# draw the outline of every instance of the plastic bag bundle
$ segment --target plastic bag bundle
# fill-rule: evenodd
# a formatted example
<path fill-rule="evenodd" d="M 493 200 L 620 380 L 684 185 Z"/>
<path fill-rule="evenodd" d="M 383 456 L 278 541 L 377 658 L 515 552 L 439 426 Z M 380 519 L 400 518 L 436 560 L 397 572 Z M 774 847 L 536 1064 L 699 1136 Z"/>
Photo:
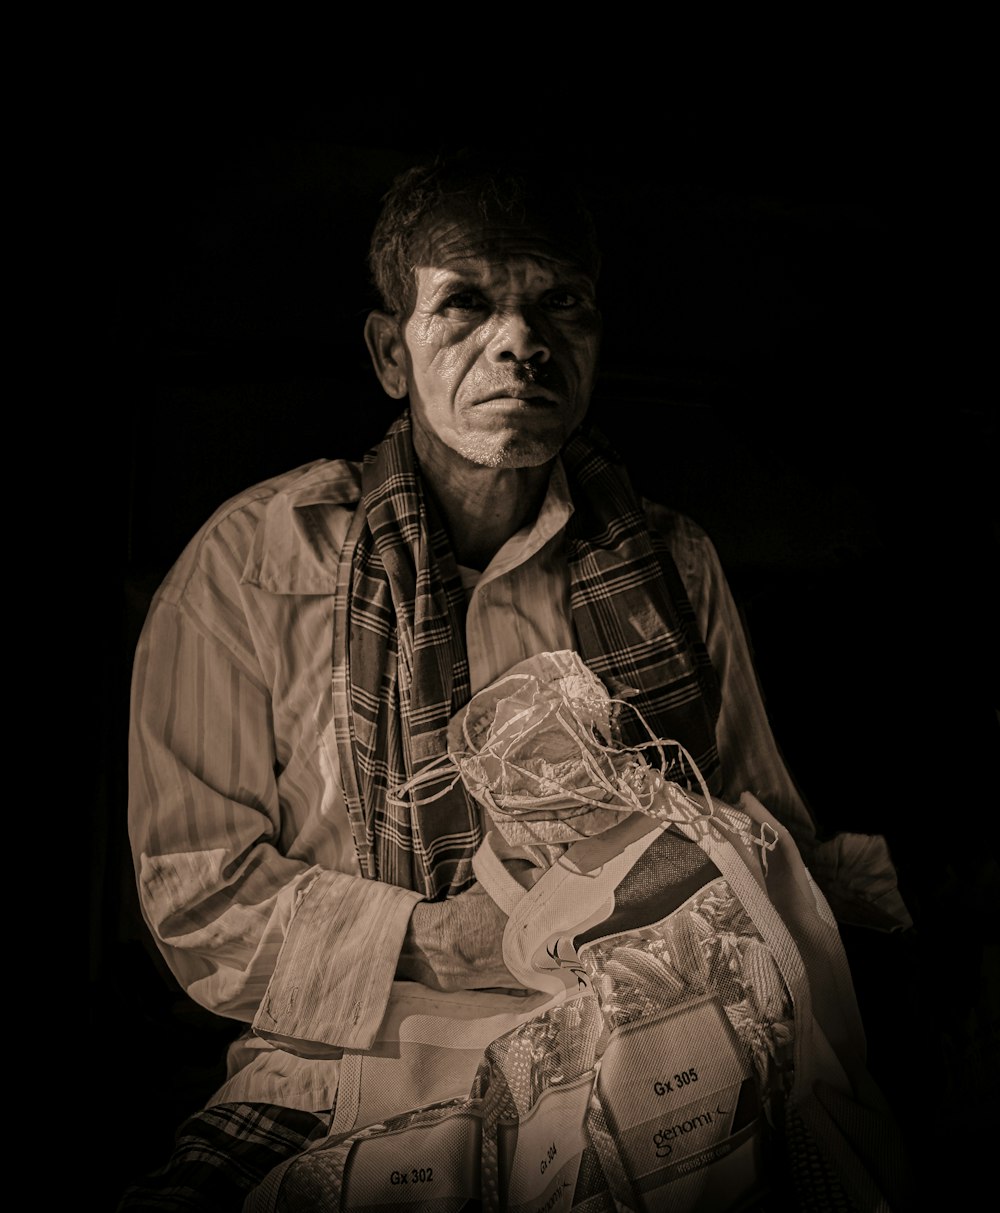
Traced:
<path fill-rule="evenodd" d="M 542 653 L 519 664 L 475 696 L 450 722 L 448 754 L 439 764 L 426 768 L 394 794 L 397 801 L 407 799 L 418 811 L 420 802 L 444 793 L 427 793 L 421 789 L 447 778 L 449 787 L 461 779 L 472 797 L 486 809 L 493 825 L 509 844 L 561 844 L 599 834 L 638 810 L 663 816 L 663 794 L 672 769 L 686 761 L 700 780 L 691 758 L 678 742 L 653 736 L 643 746 L 627 747 L 617 743 L 616 721 L 622 710 L 632 710 L 625 699 L 611 699 L 604 685 L 572 650 Z M 650 766 L 645 753 L 654 750 L 660 761 L 658 770 Z"/>

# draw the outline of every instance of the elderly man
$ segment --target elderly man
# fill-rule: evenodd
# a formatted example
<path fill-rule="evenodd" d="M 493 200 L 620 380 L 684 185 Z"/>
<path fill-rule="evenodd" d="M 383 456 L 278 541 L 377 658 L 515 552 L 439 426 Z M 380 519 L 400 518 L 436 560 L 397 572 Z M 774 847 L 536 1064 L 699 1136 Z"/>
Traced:
<path fill-rule="evenodd" d="M 148 927 L 177 979 L 197 1003 L 247 1026 L 228 1054 L 228 1077 L 204 1109 L 182 1126 L 171 1163 L 128 1193 L 121 1208 L 234 1208 L 270 1168 L 328 1131 L 336 1104 L 341 1051 L 370 1046 L 397 977 L 447 991 L 515 986 L 500 953 L 505 915 L 475 881 L 471 860 L 485 832 L 480 810 L 459 784 L 414 814 L 388 794 L 445 752 L 448 720 L 475 693 L 521 660 L 546 651 L 575 650 L 612 691 L 626 688 L 658 736 L 679 738 L 714 793 L 733 802 L 748 788 L 806 844 L 814 826 L 776 750 L 734 605 L 711 542 L 689 519 L 636 497 L 618 458 L 586 422 L 600 348 L 599 255 L 589 214 L 570 192 L 539 177 L 488 171 L 460 159 L 411 169 L 393 183 L 374 232 L 369 262 L 384 305 L 368 317 L 364 335 L 382 388 L 402 405 L 399 419 L 362 464 L 321 460 L 258 485 L 226 503 L 193 539 L 154 598 L 134 661 L 129 824 L 141 901 Z"/>

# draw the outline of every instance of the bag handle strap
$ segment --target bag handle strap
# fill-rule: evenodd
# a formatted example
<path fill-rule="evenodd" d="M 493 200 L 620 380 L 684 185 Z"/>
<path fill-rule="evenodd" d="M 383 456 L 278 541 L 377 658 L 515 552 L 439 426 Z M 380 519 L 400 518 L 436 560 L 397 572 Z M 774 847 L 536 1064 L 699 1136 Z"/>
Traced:
<path fill-rule="evenodd" d="M 706 817 L 699 813 L 687 822 L 673 822 L 675 826 L 700 846 L 726 879 L 770 950 L 791 995 L 795 1025 L 793 1046 L 795 1086 L 800 1093 L 811 1091 L 816 1078 L 823 1077 L 838 1087 L 849 1086 L 846 1074 L 835 1053 L 819 1027 L 814 1014 L 811 985 L 802 954 L 769 894 L 756 879 L 719 815 Z M 697 805 L 702 797 L 678 788 L 677 792 Z"/>

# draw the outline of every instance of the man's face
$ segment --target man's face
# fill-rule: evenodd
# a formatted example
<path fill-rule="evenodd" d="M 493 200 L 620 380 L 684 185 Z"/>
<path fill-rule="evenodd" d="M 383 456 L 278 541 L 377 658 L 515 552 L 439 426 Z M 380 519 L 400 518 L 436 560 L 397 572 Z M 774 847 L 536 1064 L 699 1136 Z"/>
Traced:
<path fill-rule="evenodd" d="M 427 262 L 417 268 L 415 305 L 400 330 L 416 442 L 436 440 L 477 465 L 508 468 L 537 466 L 551 460 L 587 411 L 595 376 L 601 328 L 593 280 L 540 234 L 462 220 L 438 224 L 429 236 Z"/>

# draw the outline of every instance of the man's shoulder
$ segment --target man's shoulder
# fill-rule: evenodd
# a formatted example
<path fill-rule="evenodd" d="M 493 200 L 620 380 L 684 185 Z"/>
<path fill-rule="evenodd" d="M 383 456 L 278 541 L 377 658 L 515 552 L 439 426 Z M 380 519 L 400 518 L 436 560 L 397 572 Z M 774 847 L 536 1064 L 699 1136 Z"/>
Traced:
<path fill-rule="evenodd" d="M 690 589 L 695 583 L 701 583 L 714 576 L 718 567 L 718 556 L 711 538 L 701 525 L 685 513 L 643 497 L 641 503 L 649 527 L 663 538 L 682 577 Z"/>
<path fill-rule="evenodd" d="M 691 517 L 677 510 L 642 496 L 641 503 L 648 526 L 657 532 L 672 546 L 692 545 L 698 547 L 712 543 L 707 532 Z"/>
<path fill-rule="evenodd" d="M 687 514 L 642 497 L 642 505 L 648 527 L 664 539 L 690 598 L 695 607 L 717 591 L 725 577 L 715 544 L 705 529 Z"/>
<path fill-rule="evenodd" d="M 263 518 L 276 500 L 287 502 L 290 508 L 324 503 L 333 504 L 351 504 L 359 498 L 361 466 L 360 461 L 324 459 L 314 460 L 255 483 L 224 501 L 209 518 L 199 534 L 210 535 L 232 518 L 244 515 L 257 519 Z"/>
<path fill-rule="evenodd" d="M 258 482 L 223 501 L 189 542 L 163 585 L 166 596 L 182 595 L 196 576 L 257 584 L 282 592 L 325 592 L 332 576 L 330 562 L 343 529 L 336 524 L 337 514 L 347 518 L 360 496 L 361 466 L 359 461 L 318 459 Z M 317 525 L 317 517 L 326 515 L 325 525 Z"/>

